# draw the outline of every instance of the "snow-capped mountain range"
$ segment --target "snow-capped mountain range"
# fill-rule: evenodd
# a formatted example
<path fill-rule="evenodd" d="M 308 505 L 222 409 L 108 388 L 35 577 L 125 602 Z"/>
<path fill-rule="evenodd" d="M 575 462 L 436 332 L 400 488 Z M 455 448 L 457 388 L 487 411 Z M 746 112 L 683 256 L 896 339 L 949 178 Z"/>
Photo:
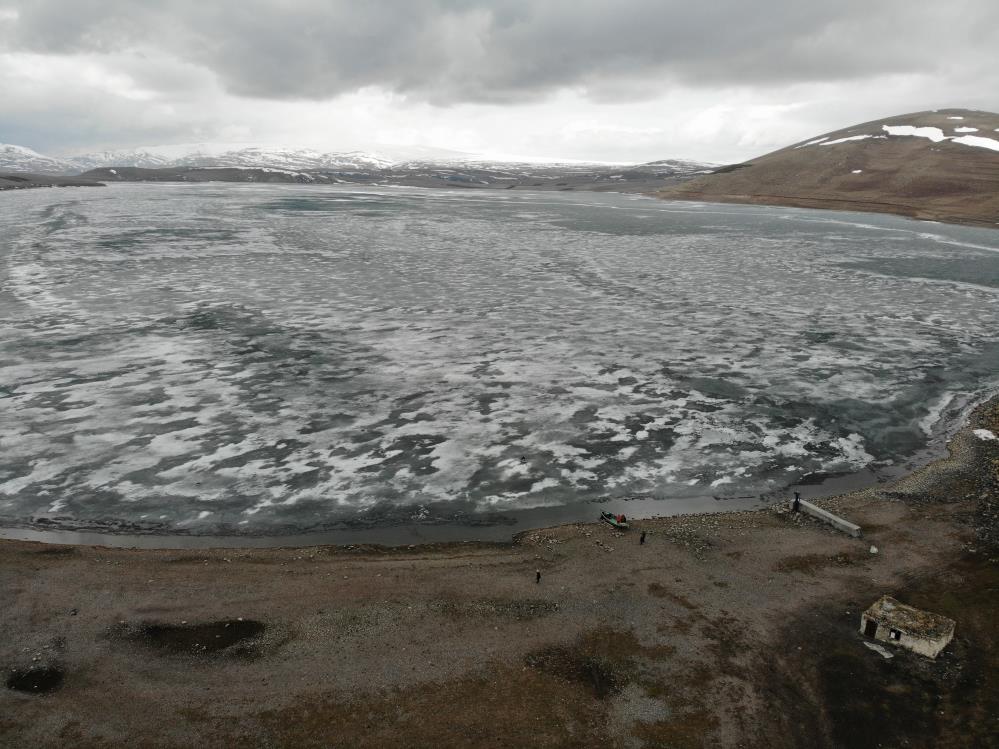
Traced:
<path fill-rule="evenodd" d="M 538 162 L 515 159 L 486 159 L 476 155 L 442 149 L 415 147 L 385 147 L 376 153 L 363 151 L 327 152 L 304 148 L 288 148 L 232 143 L 197 143 L 98 152 L 68 157 L 51 157 L 21 146 L 0 144 L 0 171 L 31 173 L 50 175 L 74 175 L 94 169 L 113 167 L 131 167 L 151 169 L 194 167 L 274 168 L 300 172 L 330 172 L 371 171 L 391 169 L 416 169 L 456 165 L 466 169 L 485 168 L 504 163 L 508 168 L 557 167 L 565 173 L 592 172 L 594 168 L 611 169 L 621 165 L 574 162 Z M 642 169 L 664 167 L 673 173 L 704 171 L 706 164 L 676 160 L 668 160 L 642 165 Z"/>
<path fill-rule="evenodd" d="M 40 174 L 71 174 L 83 171 L 80 167 L 66 160 L 46 156 L 24 147 L 7 144 L 0 144 L 0 171 L 18 172 Z"/>
<path fill-rule="evenodd" d="M 335 153 L 326 153 L 310 149 L 279 148 L 225 144 L 193 144 L 178 146 L 163 146 L 98 152 L 63 158 L 51 157 L 21 146 L 2 144 L 0 148 L 0 170 L 49 174 L 75 174 L 97 168 L 110 167 L 164 168 L 173 167 L 209 167 L 276 168 L 301 171 L 384 169 L 397 162 L 391 157 L 358 151 Z"/>

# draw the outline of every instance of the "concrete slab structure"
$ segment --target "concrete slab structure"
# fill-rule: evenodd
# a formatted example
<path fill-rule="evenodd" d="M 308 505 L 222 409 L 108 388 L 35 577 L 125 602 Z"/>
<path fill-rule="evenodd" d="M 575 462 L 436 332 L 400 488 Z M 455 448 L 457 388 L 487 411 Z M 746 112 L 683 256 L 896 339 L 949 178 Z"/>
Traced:
<path fill-rule="evenodd" d="M 805 500 L 799 498 L 795 500 L 792 500 L 790 506 L 792 510 L 796 510 L 807 514 L 831 525 L 841 531 L 853 537 L 858 538 L 862 535 L 860 526 L 837 516 L 832 513 L 817 506 Z"/>

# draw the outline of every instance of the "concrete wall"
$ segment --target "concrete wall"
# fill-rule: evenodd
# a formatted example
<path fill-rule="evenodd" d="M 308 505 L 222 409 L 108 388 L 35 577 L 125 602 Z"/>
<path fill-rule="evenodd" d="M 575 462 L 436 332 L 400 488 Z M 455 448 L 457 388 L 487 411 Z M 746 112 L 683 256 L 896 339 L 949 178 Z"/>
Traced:
<path fill-rule="evenodd" d="M 902 632 L 898 640 L 890 638 L 891 626 L 879 622 L 874 637 L 877 641 L 905 648 L 924 656 L 935 659 L 940 652 L 949 644 L 953 637 L 953 631 L 938 638 L 929 638 L 915 637 Z M 864 635 L 867 623 L 871 619 L 862 613 L 861 617 L 860 632 Z"/>
<path fill-rule="evenodd" d="M 798 509 L 802 512 L 825 522 L 855 538 L 861 537 L 861 527 L 835 515 L 811 503 L 804 500 L 798 500 Z M 793 499 L 791 505 L 792 510 L 795 505 Z"/>

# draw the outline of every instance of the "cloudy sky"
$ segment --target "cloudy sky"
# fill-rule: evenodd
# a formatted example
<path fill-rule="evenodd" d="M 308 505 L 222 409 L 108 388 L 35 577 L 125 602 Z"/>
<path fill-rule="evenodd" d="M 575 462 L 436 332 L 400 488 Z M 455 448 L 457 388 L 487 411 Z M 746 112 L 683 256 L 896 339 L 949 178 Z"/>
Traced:
<path fill-rule="evenodd" d="M 620 161 L 683 157 L 723 162 L 745 159 L 824 131 L 893 114 L 933 108 L 962 107 L 999 111 L 999 2 L 995 0 L 766 0 L 208 0 L 0 0 L 0 139 L 55 155 L 143 145 L 218 141 L 313 147 L 328 150 L 421 145 L 490 155 Z"/>

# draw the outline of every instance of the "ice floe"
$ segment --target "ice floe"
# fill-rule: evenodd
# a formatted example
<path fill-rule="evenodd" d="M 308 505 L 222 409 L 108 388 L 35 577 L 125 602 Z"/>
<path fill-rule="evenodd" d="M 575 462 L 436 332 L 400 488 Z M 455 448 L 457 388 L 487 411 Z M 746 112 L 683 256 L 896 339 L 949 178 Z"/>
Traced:
<path fill-rule="evenodd" d="M 979 128 L 962 126 L 960 127 L 955 127 L 953 132 L 962 133 L 967 133 L 978 132 Z"/>
<path fill-rule="evenodd" d="M 999 328 L 994 289 L 891 273 L 898 257 L 979 259 L 998 249 L 941 228 L 939 234 L 915 233 L 893 218 L 841 221 L 824 214 L 748 207 L 687 206 L 682 210 L 625 196 L 525 194 L 486 199 L 461 192 L 267 186 L 127 186 L 112 186 L 113 196 L 13 194 L 16 209 L 0 215 L 0 245 L 8 273 L 0 303 L 0 397 L 10 416 L 0 437 L 0 516 L 26 518 L 42 511 L 79 519 L 117 517 L 186 528 L 197 524 L 265 531 L 271 526 L 322 523 L 394 507 L 505 509 L 583 502 L 600 497 L 735 495 L 771 491 L 808 473 L 858 470 L 924 438 L 923 424 L 935 422 L 942 384 L 926 374 L 944 365 L 955 372 L 978 371 L 987 331 Z"/>
<path fill-rule="evenodd" d="M 949 392 L 945 392 L 929 406 L 927 414 L 919 423 L 920 428 L 926 436 L 932 436 L 934 428 L 940 421 L 942 415 L 946 409 L 954 400 L 954 394 Z"/>

